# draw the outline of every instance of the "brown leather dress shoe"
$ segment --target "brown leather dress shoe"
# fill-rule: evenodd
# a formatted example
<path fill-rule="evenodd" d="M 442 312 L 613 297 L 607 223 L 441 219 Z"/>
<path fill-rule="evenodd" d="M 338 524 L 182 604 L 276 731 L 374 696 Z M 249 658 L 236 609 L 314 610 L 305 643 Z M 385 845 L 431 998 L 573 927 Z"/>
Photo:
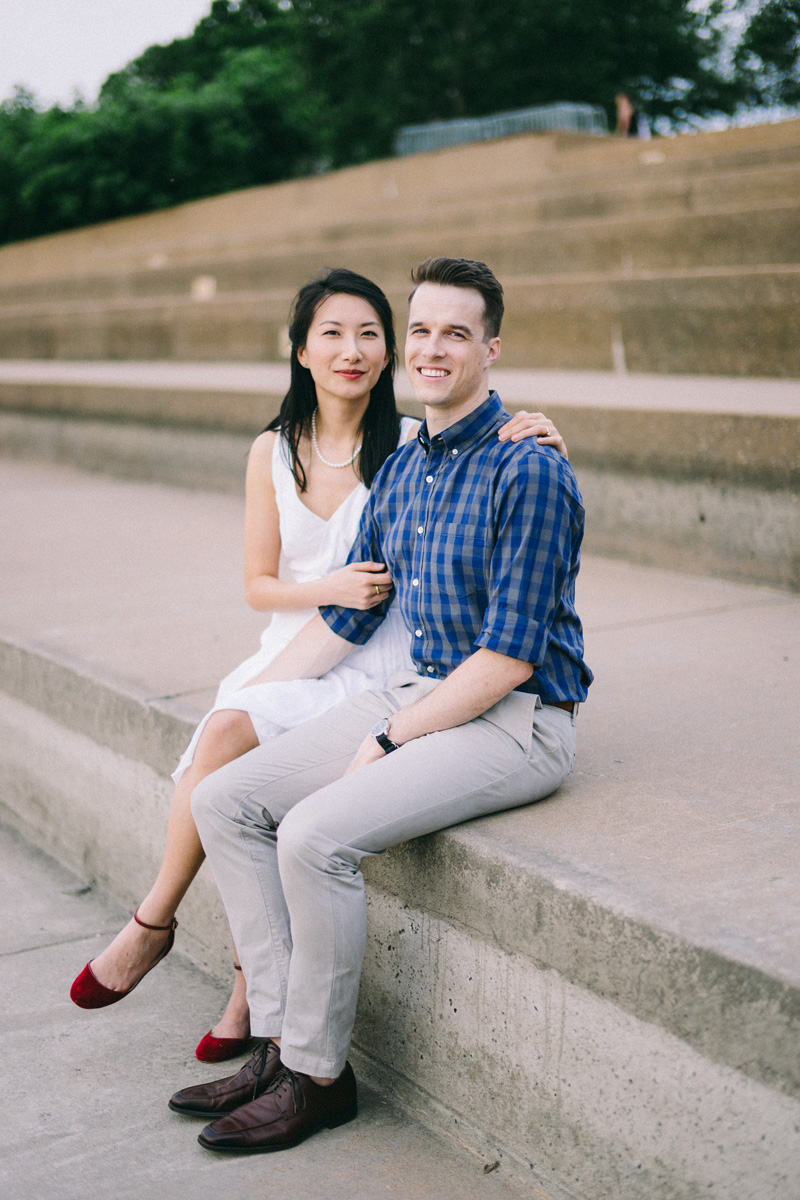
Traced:
<path fill-rule="evenodd" d="M 234 1075 L 207 1084 L 188 1087 L 175 1093 L 169 1102 L 169 1108 L 185 1115 L 207 1118 L 212 1118 L 232 1112 L 262 1094 L 274 1080 L 281 1069 L 279 1048 L 270 1038 L 262 1043 L 240 1071 Z"/>
<path fill-rule="evenodd" d="M 283 1068 L 273 1082 L 261 1096 L 203 1129 L 198 1138 L 200 1144 L 210 1150 L 256 1153 L 282 1150 L 296 1145 L 323 1128 L 333 1128 L 352 1120 L 357 1114 L 357 1084 L 349 1062 L 337 1080 L 329 1086 L 318 1086 L 309 1076 Z"/>

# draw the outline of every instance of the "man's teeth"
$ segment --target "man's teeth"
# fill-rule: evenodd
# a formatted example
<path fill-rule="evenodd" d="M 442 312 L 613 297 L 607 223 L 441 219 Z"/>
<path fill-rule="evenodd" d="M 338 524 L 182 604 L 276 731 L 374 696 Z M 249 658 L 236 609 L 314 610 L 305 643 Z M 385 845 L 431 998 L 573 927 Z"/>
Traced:
<path fill-rule="evenodd" d="M 430 377 L 443 377 L 449 375 L 448 371 L 440 369 L 424 368 L 420 368 L 420 373 L 425 376 Z"/>

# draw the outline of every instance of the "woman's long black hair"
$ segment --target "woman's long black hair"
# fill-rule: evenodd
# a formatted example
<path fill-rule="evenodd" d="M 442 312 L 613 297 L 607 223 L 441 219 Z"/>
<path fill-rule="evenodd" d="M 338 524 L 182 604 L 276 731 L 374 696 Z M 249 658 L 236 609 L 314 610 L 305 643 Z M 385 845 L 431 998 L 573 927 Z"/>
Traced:
<path fill-rule="evenodd" d="M 359 274 L 342 268 L 328 270 L 301 288 L 292 306 L 289 331 L 291 346 L 291 382 L 278 416 L 267 426 L 267 430 L 280 432 L 290 447 L 292 472 L 301 493 L 308 483 L 297 452 L 301 436 L 310 429 L 311 416 L 317 405 L 316 390 L 310 371 L 300 366 L 297 351 L 305 346 L 314 316 L 322 301 L 335 294 L 348 294 L 362 298 L 374 309 L 383 328 L 388 361 L 372 391 L 361 425 L 362 449 L 354 467 L 368 488 L 385 459 L 397 449 L 400 432 L 400 418 L 396 410 L 393 384 L 396 362 L 396 341 L 391 308 L 385 295 L 377 285 Z"/>

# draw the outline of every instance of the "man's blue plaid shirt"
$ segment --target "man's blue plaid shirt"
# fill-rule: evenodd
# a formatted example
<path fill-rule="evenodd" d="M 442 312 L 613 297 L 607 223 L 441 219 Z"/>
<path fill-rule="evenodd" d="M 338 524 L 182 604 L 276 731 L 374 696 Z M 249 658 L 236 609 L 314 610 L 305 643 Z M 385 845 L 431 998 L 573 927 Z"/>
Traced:
<path fill-rule="evenodd" d="M 573 602 L 584 520 L 581 494 L 569 464 L 560 454 L 530 438 L 518 443 L 498 441 L 497 430 L 510 418 L 494 391 L 480 407 L 430 440 L 424 423 L 416 439 L 402 447 L 386 461 L 374 481 L 348 561 L 385 562 L 395 584 L 395 597 L 410 633 L 411 656 L 419 675 L 443 679 L 481 646 L 534 665 L 534 674 L 517 690 L 538 693 L 544 703 L 560 700 L 584 701 L 593 676 L 583 661 L 582 627 Z M 333 632 L 354 643 L 366 642 L 385 616 L 386 604 L 367 611 L 327 606 L 319 610 Z"/>

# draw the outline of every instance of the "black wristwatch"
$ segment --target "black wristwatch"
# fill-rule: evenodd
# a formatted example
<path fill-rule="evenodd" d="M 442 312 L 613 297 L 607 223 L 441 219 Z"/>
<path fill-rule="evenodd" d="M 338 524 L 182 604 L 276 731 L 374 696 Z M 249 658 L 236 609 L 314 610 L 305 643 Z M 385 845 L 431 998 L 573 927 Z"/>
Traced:
<path fill-rule="evenodd" d="M 375 739 L 386 754 L 388 754 L 398 749 L 398 745 L 389 739 L 387 735 L 389 721 L 389 717 L 384 717 L 371 729 L 370 733 Z"/>

